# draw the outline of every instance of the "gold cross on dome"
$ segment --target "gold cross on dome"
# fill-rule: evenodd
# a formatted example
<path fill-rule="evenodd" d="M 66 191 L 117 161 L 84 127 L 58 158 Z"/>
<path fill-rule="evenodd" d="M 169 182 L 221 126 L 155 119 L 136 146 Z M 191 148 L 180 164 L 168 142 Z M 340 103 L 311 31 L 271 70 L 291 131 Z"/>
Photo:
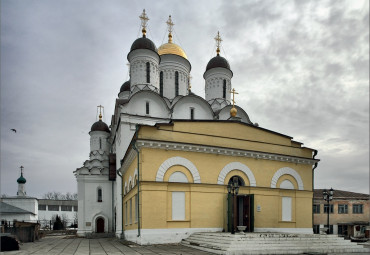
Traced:
<path fill-rule="evenodd" d="M 100 107 L 99 120 L 103 120 L 102 119 L 101 109 L 104 108 L 102 105 L 97 106 L 99 109 Z"/>
<path fill-rule="evenodd" d="M 217 50 L 216 49 L 217 54 L 218 56 L 220 52 L 220 48 L 221 42 L 222 40 L 220 36 L 219 31 L 218 31 L 217 35 L 214 39 L 216 40 Z"/>
<path fill-rule="evenodd" d="M 172 33 L 173 30 L 172 29 L 174 25 L 173 21 L 172 23 L 171 15 L 169 15 L 169 18 L 166 23 L 168 25 L 168 29 L 169 33 Z"/>
<path fill-rule="evenodd" d="M 233 101 L 232 99 L 233 103 L 233 108 L 235 104 L 235 94 L 240 94 L 236 92 L 234 87 L 232 90 L 232 91 L 229 92 L 233 94 Z"/>
<path fill-rule="evenodd" d="M 172 34 L 174 23 L 172 22 L 171 15 L 169 15 L 169 18 L 166 23 L 167 24 L 169 33 L 168 38 L 169 38 L 168 42 L 171 43 L 172 43 Z"/>
<path fill-rule="evenodd" d="M 144 36 L 146 33 L 146 26 L 149 19 L 145 12 L 145 9 L 144 9 L 142 14 L 138 17 L 141 19 L 142 32 Z"/>

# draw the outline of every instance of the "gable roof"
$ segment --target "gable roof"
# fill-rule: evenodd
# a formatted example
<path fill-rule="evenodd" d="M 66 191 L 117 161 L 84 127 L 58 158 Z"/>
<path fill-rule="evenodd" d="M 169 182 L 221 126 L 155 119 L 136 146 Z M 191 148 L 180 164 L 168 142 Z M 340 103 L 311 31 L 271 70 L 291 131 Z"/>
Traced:
<path fill-rule="evenodd" d="M 370 198 L 369 194 L 358 193 L 340 190 L 334 190 L 333 199 L 345 199 L 349 200 L 350 199 L 354 199 L 369 200 Z M 314 192 L 314 198 L 317 199 L 322 199 L 323 201 L 323 190 L 325 189 L 315 189 Z"/>
<path fill-rule="evenodd" d="M 1 214 L 35 214 L 31 212 L 14 206 L 8 204 L 3 202 L 0 202 L 0 210 Z"/>

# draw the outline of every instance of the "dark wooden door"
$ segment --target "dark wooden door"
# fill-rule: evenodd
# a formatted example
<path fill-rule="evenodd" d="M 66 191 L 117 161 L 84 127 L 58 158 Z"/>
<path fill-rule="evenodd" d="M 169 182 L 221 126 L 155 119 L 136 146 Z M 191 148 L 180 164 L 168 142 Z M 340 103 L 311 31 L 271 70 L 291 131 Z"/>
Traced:
<path fill-rule="evenodd" d="M 246 232 L 253 232 L 254 230 L 254 196 L 253 194 L 251 195 L 238 195 L 236 205 L 237 205 L 236 212 L 236 221 L 237 226 L 246 226 Z"/>
<path fill-rule="evenodd" d="M 104 219 L 102 218 L 98 218 L 96 224 L 97 222 L 97 233 L 104 233 Z"/>

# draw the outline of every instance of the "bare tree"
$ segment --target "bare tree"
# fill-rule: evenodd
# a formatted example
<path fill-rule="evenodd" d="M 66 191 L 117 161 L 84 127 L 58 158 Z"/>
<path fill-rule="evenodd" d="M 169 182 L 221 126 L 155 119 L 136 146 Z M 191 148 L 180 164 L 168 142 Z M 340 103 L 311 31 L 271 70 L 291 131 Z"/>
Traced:
<path fill-rule="evenodd" d="M 68 192 L 65 194 L 64 194 L 60 192 L 55 192 L 56 191 L 52 192 L 48 192 L 43 195 L 44 200 L 45 199 L 56 200 L 77 200 L 77 193 L 72 193 Z"/>

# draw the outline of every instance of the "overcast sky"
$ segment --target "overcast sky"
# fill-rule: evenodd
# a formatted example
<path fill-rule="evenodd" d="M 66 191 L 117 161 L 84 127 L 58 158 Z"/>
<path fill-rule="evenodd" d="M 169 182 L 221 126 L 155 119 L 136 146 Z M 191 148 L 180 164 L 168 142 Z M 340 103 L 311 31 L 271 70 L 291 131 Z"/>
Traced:
<path fill-rule="evenodd" d="M 140 36 L 140 21 L 138 17 L 145 8 L 149 17 L 148 36 L 158 47 L 167 40 L 166 21 L 170 14 L 175 25 L 174 41 L 184 49 L 192 66 L 192 91 L 204 98 L 204 85 L 203 74 L 208 61 L 216 54 L 214 38 L 219 30 L 223 40 L 221 55 L 227 58 L 234 74 L 231 85 L 240 93 L 236 97 L 237 104 L 246 110 L 252 122 L 257 122 L 261 127 L 291 136 L 308 147 L 316 149 L 321 160 L 315 172 L 315 187 L 338 189 L 369 194 L 369 0 L 329 1 L 269 1 L 192 0 L 184 1 L 158 1 L 42 0 L 1 0 L 1 194 L 16 195 L 20 166 L 24 166 L 27 195 L 38 197 L 49 191 L 77 192 L 77 184 L 73 173 L 89 156 L 89 132 L 92 124 L 97 120 L 97 104 L 105 106 L 104 121 L 109 124 L 120 87 L 128 78 L 127 55 L 134 40 Z"/>

